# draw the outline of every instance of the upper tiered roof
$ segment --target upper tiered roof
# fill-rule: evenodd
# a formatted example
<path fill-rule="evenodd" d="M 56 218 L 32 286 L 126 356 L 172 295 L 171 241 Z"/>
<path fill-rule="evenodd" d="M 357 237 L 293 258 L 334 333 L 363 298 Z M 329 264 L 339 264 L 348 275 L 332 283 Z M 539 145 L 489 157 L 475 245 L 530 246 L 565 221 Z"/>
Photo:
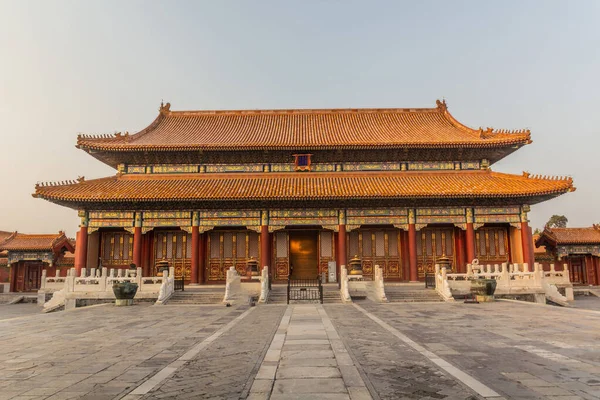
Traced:
<path fill-rule="evenodd" d="M 508 154 L 520 146 L 531 142 L 529 130 L 514 131 L 486 129 L 472 129 L 458 122 L 448 111 L 446 103 L 438 100 L 436 108 L 347 109 L 238 110 L 234 111 L 171 111 L 169 103 L 161 106 L 158 117 L 146 128 L 134 134 L 120 133 L 113 135 L 78 135 L 77 146 L 112 166 L 119 161 L 105 153 L 126 152 L 247 151 L 251 150 L 292 151 L 359 150 L 388 149 L 497 149 L 489 157 L 492 162 Z"/>

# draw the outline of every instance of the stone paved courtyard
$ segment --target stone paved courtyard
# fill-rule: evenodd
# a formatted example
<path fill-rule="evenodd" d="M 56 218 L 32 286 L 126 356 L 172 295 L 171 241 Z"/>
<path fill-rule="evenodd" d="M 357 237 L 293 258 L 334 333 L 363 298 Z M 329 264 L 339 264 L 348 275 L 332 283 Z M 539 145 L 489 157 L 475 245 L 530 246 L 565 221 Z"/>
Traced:
<path fill-rule="evenodd" d="M 146 304 L 120 308 L 104 305 L 48 314 L 39 314 L 35 305 L 0 306 L 0 399 L 160 399 L 173 398 L 262 399 L 482 399 L 600 399 L 600 312 L 584 309 L 568 309 L 503 301 L 485 304 L 443 303 L 379 304 L 364 301 L 349 305 L 261 305 L 257 307 L 192 306 L 153 306 Z"/>

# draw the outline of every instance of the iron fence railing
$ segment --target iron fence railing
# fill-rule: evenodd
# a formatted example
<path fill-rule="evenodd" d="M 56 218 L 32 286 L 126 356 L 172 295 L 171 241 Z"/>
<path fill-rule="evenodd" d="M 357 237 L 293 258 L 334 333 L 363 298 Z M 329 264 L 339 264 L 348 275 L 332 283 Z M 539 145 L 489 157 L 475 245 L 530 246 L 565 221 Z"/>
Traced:
<path fill-rule="evenodd" d="M 428 288 L 435 288 L 435 274 L 433 273 L 426 273 L 425 276 L 425 287 Z"/>
<path fill-rule="evenodd" d="M 288 278 L 287 295 L 287 304 L 289 304 L 290 300 L 299 301 L 319 301 L 322 305 L 323 301 L 323 286 L 320 277 L 316 279 L 294 279 Z"/>

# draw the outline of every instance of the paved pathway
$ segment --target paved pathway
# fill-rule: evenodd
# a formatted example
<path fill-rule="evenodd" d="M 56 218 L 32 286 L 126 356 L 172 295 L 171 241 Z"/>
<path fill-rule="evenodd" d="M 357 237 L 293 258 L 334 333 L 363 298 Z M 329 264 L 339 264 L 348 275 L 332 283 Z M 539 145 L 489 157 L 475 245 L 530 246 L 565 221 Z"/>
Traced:
<path fill-rule="evenodd" d="M 292 305 L 287 308 L 254 381 L 248 399 L 256 400 L 269 399 L 340 399 L 366 400 L 372 398 L 335 328 L 321 305 Z"/>
<path fill-rule="evenodd" d="M 504 301 L 477 304 L 449 303 L 376 304 L 364 301 L 353 305 L 261 305 L 256 307 L 192 306 L 154 306 L 143 304 L 132 307 L 96 306 L 65 312 L 16 316 L 23 305 L 0 307 L 0 399 L 165 399 L 169 398 L 276 399 L 459 399 L 549 399 L 553 400 L 600 399 L 600 312 L 580 309 L 568 309 Z"/>

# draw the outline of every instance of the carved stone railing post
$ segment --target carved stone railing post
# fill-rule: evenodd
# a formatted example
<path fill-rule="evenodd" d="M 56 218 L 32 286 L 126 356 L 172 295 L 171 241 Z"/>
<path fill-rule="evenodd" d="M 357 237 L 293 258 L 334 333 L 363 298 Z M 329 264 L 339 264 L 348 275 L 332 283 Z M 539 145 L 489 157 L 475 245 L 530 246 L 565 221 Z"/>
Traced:
<path fill-rule="evenodd" d="M 46 278 L 47 270 L 45 269 L 43 269 L 42 272 L 41 280 L 40 289 L 43 290 L 46 288 Z"/>
<path fill-rule="evenodd" d="M 349 286 L 348 284 L 349 280 L 346 267 L 345 265 L 341 265 L 340 272 L 340 292 L 341 298 L 343 302 L 351 302 L 352 300 L 349 293 Z"/>
<path fill-rule="evenodd" d="M 261 289 L 260 296 L 258 301 L 261 303 L 265 303 L 268 299 L 269 293 L 269 281 L 268 266 L 264 266 L 262 271 L 261 274 Z"/>

